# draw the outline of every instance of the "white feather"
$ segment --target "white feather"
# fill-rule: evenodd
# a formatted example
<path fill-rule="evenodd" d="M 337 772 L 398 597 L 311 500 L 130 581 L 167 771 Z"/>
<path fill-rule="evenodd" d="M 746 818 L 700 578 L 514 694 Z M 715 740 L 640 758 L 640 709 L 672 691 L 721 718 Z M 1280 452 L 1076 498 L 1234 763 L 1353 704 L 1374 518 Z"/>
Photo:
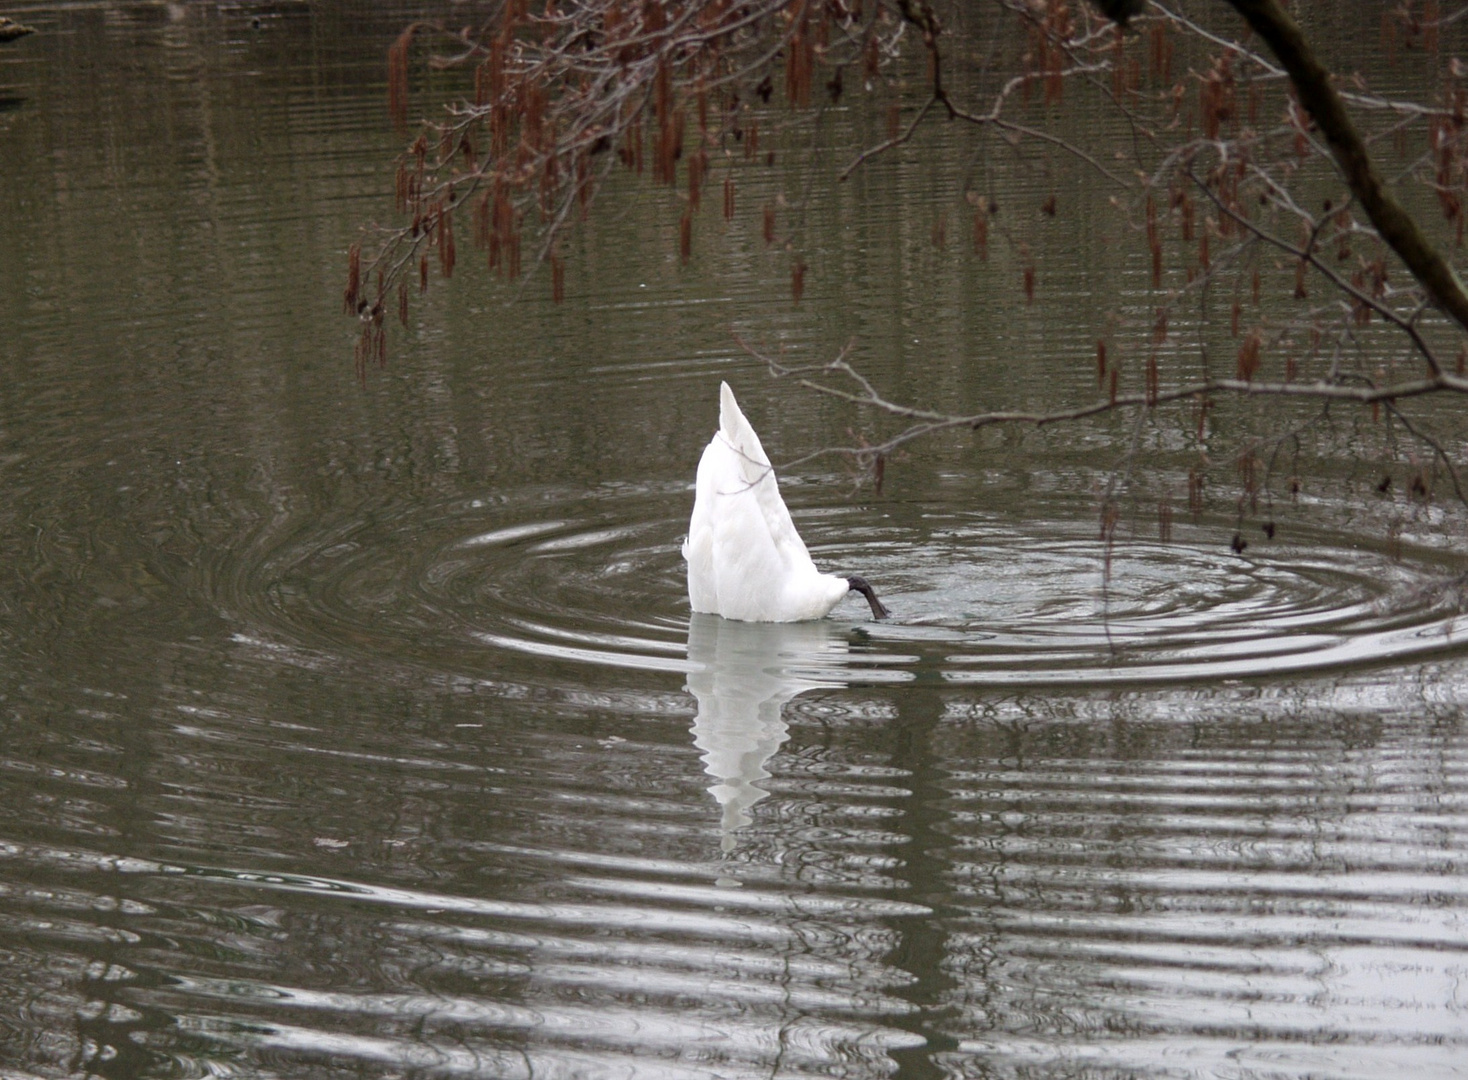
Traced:
<path fill-rule="evenodd" d="M 688 564 L 688 590 L 693 610 L 742 621 L 791 622 L 823 618 L 850 589 L 848 579 L 818 571 L 779 493 L 776 477 L 755 431 L 743 415 L 727 383 L 721 383 L 720 427 L 702 455 L 697 472 L 695 502 L 683 554 Z"/>

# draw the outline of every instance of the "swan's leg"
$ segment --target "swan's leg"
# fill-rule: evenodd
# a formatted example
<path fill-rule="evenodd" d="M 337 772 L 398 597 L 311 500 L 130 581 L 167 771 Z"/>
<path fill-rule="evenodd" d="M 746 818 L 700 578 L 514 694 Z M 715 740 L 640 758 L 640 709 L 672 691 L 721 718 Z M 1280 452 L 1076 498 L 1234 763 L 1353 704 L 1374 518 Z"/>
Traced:
<path fill-rule="evenodd" d="M 866 580 L 860 577 L 849 577 L 847 581 L 850 590 L 859 592 L 866 598 L 871 608 L 873 617 L 877 619 L 884 619 L 889 617 L 890 613 L 877 597 L 874 590 Z"/>

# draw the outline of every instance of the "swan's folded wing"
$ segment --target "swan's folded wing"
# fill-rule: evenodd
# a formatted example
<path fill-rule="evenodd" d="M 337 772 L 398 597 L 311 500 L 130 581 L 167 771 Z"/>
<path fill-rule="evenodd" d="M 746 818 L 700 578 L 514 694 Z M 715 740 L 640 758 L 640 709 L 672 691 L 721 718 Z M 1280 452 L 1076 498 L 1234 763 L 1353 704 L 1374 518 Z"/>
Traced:
<path fill-rule="evenodd" d="M 720 431 L 708 445 L 699 461 L 693 513 L 683 551 L 688 564 L 689 599 L 693 610 L 743 620 L 772 619 L 786 569 L 781 547 L 772 536 L 758 490 L 746 481 L 740 456 Z M 773 487 L 773 478 L 764 481 Z"/>
<path fill-rule="evenodd" d="M 746 487 L 719 495 L 719 509 L 712 531 L 712 567 L 718 602 L 718 613 L 733 619 L 763 621 L 780 619 L 777 607 L 781 599 L 787 567 L 783 554 L 769 533 L 765 519 L 753 491 Z"/>
<path fill-rule="evenodd" d="M 683 546 L 683 555 L 688 564 L 688 589 L 691 608 L 694 612 L 718 613 L 718 605 L 715 579 L 713 573 L 713 533 L 709 528 L 698 532 L 691 531 Z"/>
<path fill-rule="evenodd" d="M 719 613 L 717 585 L 714 573 L 714 506 L 717 496 L 716 488 L 717 456 L 724 450 L 717 435 L 704 452 L 698 469 L 694 507 L 690 521 L 689 533 L 684 542 L 682 552 L 687 564 L 688 588 L 691 607 L 696 612 Z"/>
<path fill-rule="evenodd" d="M 721 432 L 717 433 L 702 455 L 697 472 L 695 503 L 684 551 L 687 559 L 690 602 L 695 611 L 713 612 L 734 619 L 761 620 L 770 618 L 771 604 L 777 602 L 784 570 L 779 548 L 772 539 L 756 490 L 746 482 L 738 455 Z"/>

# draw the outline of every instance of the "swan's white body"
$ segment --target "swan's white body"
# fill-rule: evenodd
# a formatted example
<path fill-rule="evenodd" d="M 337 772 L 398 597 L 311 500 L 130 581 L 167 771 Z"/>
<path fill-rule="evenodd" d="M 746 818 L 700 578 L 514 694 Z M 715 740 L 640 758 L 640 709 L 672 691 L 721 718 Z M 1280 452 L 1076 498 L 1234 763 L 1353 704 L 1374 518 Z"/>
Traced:
<path fill-rule="evenodd" d="M 780 495 L 774 472 L 756 433 L 740 410 L 728 384 L 721 383 L 720 427 L 702 455 L 697 472 L 695 502 L 683 553 L 688 565 L 688 588 L 692 610 L 741 621 L 792 622 L 823 618 L 852 587 L 848 578 L 821 573 L 815 566 Z"/>

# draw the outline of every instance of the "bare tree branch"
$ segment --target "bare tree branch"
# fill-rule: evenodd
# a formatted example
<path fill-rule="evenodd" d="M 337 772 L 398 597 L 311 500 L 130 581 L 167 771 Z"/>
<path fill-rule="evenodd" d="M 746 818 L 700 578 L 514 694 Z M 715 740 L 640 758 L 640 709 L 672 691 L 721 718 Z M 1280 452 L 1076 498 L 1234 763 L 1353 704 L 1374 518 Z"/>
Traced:
<path fill-rule="evenodd" d="M 1342 278 L 1330 265 L 1319 258 L 1314 245 L 1314 235 L 1303 249 L 1269 233 L 1222 201 L 1210 187 L 1197 177 L 1190 167 L 1186 173 L 1220 211 L 1267 243 L 1307 262 L 1342 292 L 1376 312 L 1406 334 L 1423 357 L 1434 376 L 1444 381 L 1444 387 L 1457 380 L 1445 375 L 1441 363 L 1421 335 L 1414 318 L 1404 318 L 1389 305 Z M 1467 383 L 1460 389 L 1468 389 Z"/>
<path fill-rule="evenodd" d="M 914 422 L 884 441 L 867 446 L 826 448 L 786 463 L 791 466 L 832 454 L 849 455 L 868 460 L 878 455 L 885 455 L 914 440 L 946 430 L 978 430 L 992 426 L 1009 425 L 1039 428 L 1138 407 L 1149 408 L 1178 401 L 1207 399 L 1216 395 L 1339 402 L 1367 405 L 1389 403 L 1448 391 L 1468 394 L 1468 380 L 1446 376 L 1378 385 L 1351 386 L 1327 382 L 1261 382 L 1237 379 L 1206 378 L 1156 392 L 1120 394 L 1070 408 L 1048 411 L 996 410 L 970 414 L 949 414 L 894 402 L 881 395 L 871 382 L 846 360 L 853 347 L 849 344 L 831 361 L 818 365 L 794 367 L 736 337 L 736 343 L 777 377 L 795 378 L 798 385 L 824 395 Z M 821 376 L 838 375 L 857 384 L 854 392 L 819 380 Z"/>
<path fill-rule="evenodd" d="M 1351 189 L 1384 240 L 1395 251 L 1435 303 L 1468 331 L 1468 294 L 1451 267 L 1382 182 L 1362 140 L 1331 83 L 1330 74 L 1316 57 L 1297 24 L 1276 0 L 1227 0 L 1271 49 L 1288 72 L 1302 103 L 1322 132 Z"/>

